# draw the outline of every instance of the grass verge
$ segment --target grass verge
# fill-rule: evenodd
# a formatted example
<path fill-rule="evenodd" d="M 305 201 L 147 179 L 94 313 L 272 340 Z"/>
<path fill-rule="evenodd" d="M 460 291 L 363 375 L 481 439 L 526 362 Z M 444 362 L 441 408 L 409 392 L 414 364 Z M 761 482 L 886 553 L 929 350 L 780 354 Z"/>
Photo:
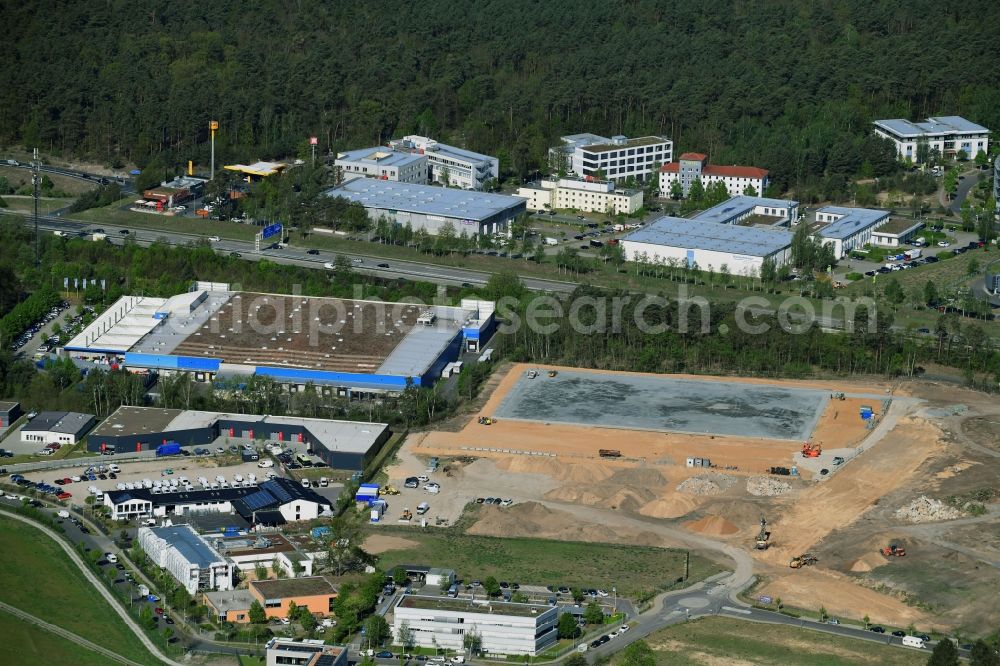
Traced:
<path fill-rule="evenodd" d="M 5 612 L 0 611 L 0 635 L 4 636 L 0 644 L 0 663 L 9 664 L 73 664 L 79 666 L 106 666 L 108 658 L 91 651 L 66 639 L 35 626 L 21 621 Z"/>
<path fill-rule="evenodd" d="M 846 664 L 877 664 L 881 666 L 906 666 L 923 661 L 916 650 L 906 650 L 784 625 L 771 625 L 712 616 L 667 628 L 651 634 L 646 640 L 655 653 L 657 663 L 678 666 L 733 663 L 776 664 L 810 666 L 830 666 Z M 617 665 L 624 664 L 619 656 L 612 662 Z"/>
<path fill-rule="evenodd" d="M 458 577 L 468 581 L 493 576 L 500 580 L 525 584 L 607 589 L 616 587 L 620 595 L 634 599 L 647 597 L 673 585 L 684 573 L 686 551 L 644 546 L 561 541 L 527 538 L 499 538 L 461 534 L 452 529 L 423 532 L 386 526 L 372 533 L 391 534 L 415 542 L 413 547 L 385 552 L 380 557 L 380 566 L 387 571 L 398 564 L 413 563 L 454 569 Z M 690 559 L 690 581 L 702 579 L 719 572 L 722 568 L 709 560 L 692 555 Z"/>
<path fill-rule="evenodd" d="M 199 235 L 206 237 L 217 235 L 222 238 L 244 241 L 252 241 L 259 229 L 258 227 L 229 222 L 179 216 L 165 216 L 149 213 L 141 213 L 121 208 L 135 200 L 134 196 L 104 207 L 91 209 L 73 214 L 68 218 L 93 224 L 112 224 L 150 230 L 159 230 Z"/>
<path fill-rule="evenodd" d="M 92 585 L 51 539 L 37 530 L 6 518 L 0 518 L 0 543 L 3 543 L 3 565 L 0 569 L 0 599 L 22 610 L 54 624 L 129 658 L 143 663 L 155 661 L 138 640 L 119 619 L 107 602 L 97 594 Z M 64 663 L 77 663 L 72 659 Z"/>

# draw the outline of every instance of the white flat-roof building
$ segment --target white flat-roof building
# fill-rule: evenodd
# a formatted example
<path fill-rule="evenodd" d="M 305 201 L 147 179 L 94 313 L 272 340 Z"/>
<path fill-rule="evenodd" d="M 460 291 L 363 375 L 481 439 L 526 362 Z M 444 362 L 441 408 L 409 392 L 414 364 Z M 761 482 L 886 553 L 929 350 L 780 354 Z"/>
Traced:
<path fill-rule="evenodd" d="M 783 229 L 750 227 L 665 216 L 622 238 L 621 243 L 626 260 L 653 264 L 671 262 L 690 267 L 695 266 L 702 270 L 726 271 L 730 275 L 757 275 L 764 261 L 770 259 L 777 267 L 789 262 L 792 233 Z"/>
<path fill-rule="evenodd" d="M 393 611 L 394 620 L 393 631 L 397 637 L 403 623 L 408 625 L 417 647 L 438 647 L 448 650 L 464 651 L 464 634 L 474 630 L 481 636 L 482 652 L 488 655 L 538 655 L 558 640 L 557 626 L 558 608 L 544 605 L 492 601 L 487 599 L 474 601 L 447 597 L 405 595 L 400 597 Z"/>
<path fill-rule="evenodd" d="M 755 167 L 741 166 L 709 165 L 707 155 L 689 152 L 681 155 L 677 162 L 667 163 L 660 167 L 659 178 L 659 190 L 662 196 L 667 196 L 674 182 L 680 182 L 683 196 L 687 197 L 695 180 L 699 178 L 704 188 L 719 181 L 724 184 L 730 196 L 744 195 L 748 187 L 753 189 L 757 196 L 762 195 L 769 183 L 767 170 Z"/>
<path fill-rule="evenodd" d="M 527 199 L 527 209 L 536 211 L 564 209 L 572 209 L 577 211 L 627 215 L 637 212 L 643 205 L 643 192 L 638 189 L 630 189 L 616 188 L 614 182 L 577 178 L 552 178 L 520 187 L 517 196 Z"/>
<path fill-rule="evenodd" d="M 344 180 L 362 177 L 417 184 L 427 184 L 428 158 L 423 154 L 397 151 L 390 147 L 377 146 L 338 153 L 334 164 L 341 169 Z"/>
<path fill-rule="evenodd" d="M 943 156 L 952 157 L 962 151 L 968 159 L 974 158 L 979 152 L 988 152 L 989 129 L 958 116 L 929 117 L 923 122 L 913 122 L 903 119 L 893 119 L 877 120 L 873 122 L 875 135 L 894 141 L 899 159 L 908 159 L 914 162 L 918 159 L 917 150 L 918 142 L 927 141 L 929 151 L 938 153 Z"/>
<path fill-rule="evenodd" d="M 739 224 L 755 216 L 759 216 L 759 222 L 768 226 L 786 226 L 797 223 L 799 219 L 799 205 L 797 201 L 738 195 L 697 214 L 691 219 L 701 222 L 712 222 L 720 224 Z"/>
<path fill-rule="evenodd" d="M 889 219 L 889 212 L 883 210 L 834 206 L 827 206 L 816 211 L 816 223 L 823 225 L 814 230 L 813 237 L 822 244 L 833 246 L 835 259 L 841 259 L 855 249 L 860 248 L 873 241 L 873 232 L 885 224 Z"/>
<path fill-rule="evenodd" d="M 57 444 L 71 446 L 76 444 L 93 426 L 95 422 L 94 415 L 81 413 L 48 411 L 39 413 L 21 428 L 21 441 L 27 443 L 35 443 L 41 445 Z"/>
<path fill-rule="evenodd" d="M 630 139 L 620 134 L 609 138 L 587 133 L 561 136 L 562 144 L 550 149 L 549 153 L 552 170 L 571 172 L 581 177 L 617 180 L 633 177 L 639 180 L 645 180 L 661 165 L 673 161 L 673 144 L 671 140 L 660 136 L 649 136 Z"/>
<path fill-rule="evenodd" d="M 155 564 L 169 571 L 189 593 L 194 594 L 201 590 L 233 590 L 233 566 L 189 525 L 178 525 L 163 527 L 140 527 L 137 534 L 140 546 Z"/>
<path fill-rule="evenodd" d="M 445 224 L 451 223 L 458 235 L 464 232 L 470 235 L 506 233 L 511 222 L 526 211 L 525 201 L 518 197 L 386 180 L 354 179 L 343 183 L 327 192 L 327 196 L 340 197 L 362 204 L 373 220 L 384 219 L 391 223 L 403 226 L 409 224 L 413 230 L 423 229 L 432 235 L 437 235 Z"/>
<path fill-rule="evenodd" d="M 266 652 L 266 666 L 348 666 L 348 647 L 342 646 L 326 645 L 322 639 L 307 639 L 295 640 L 280 638 L 271 638 L 265 646 Z"/>
<path fill-rule="evenodd" d="M 429 171 L 428 176 L 431 182 L 436 182 L 446 186 L 474 190 L 481 190 L 486 182 L 499 178 L 499 163 L 498 158 L 455 147 L 430 138 L 417 135 L 408 135 L 400 139 L 391 141 L 390 145 L 396 150 L 421 154 L 426 157 Z"/>
<path fill-rule="evenodd" d="M 891 248 L 896 248 L 909 241 L 923 225 L 923 222 L 903 219 L 890 220 L 878 228 L 872 231 L 871 242 L 876 245 Z"/>

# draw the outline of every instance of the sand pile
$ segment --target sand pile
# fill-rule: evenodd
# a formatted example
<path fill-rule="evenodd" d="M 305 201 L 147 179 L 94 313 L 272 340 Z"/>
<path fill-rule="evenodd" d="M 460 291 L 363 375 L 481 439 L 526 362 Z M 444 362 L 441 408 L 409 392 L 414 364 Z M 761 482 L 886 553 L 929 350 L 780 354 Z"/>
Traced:
<path fill-rule="evenodd" d="M 790 490 L 790 485 L 772 478 L 764 476 L 755 476 L 748 479 L 746 485 L 747 490 L 751 495 L 758 496 L 775 496 L 780 495 Z"/>
<path fill-rule="evenodd" d="M 654 500 L 648 503 L 639 510 L 639 514 L 656 518 L 676 518 L 685 515 L 699 506 L 698 501 L 691 497 L 687 496 L 679 496 L 675 494 L 671 494 Z"/>
<path fill-rule="evenodd" d="M 939 500 L 921 496 L 895 512 L 896 518 L 909 523 L 919 523 L 959 519 L 963 514 L 961 510 L 950 506 Z"/>
<path fill-rule="evenodd" d="M 723 536 L 733 534 L 737 532 L 738 528 L 726 519 L 715 515 L 708 515 L 698 520 L 685 522 L 681 525 L 688 530 L 702 534 L 717 536 Z"/>
<path fill-rule="evenodd" d="M 721 493 L 730 487 L 735 483 L 735 479 L 731 476 L 723 474 L 704 474 L 688 478 L 677 486 L 678 491 L 696 495 L 716 495 Z"/>
<path fill-rule="evenodd" d="M 628 468 L 618 470 L 604 482 L 610 484 L 617 484 L 634 487 L 643 488 L 661 488 L 666 486 L 668 482 L 661 472 L 652 468 Z"/>
<path fill-rule="evenodd" d="M 663 539 L 653 532 L 618 528 L 613 529 L 607 525 L 583 523 L 570 513 L 551 509 L 536 502 L 526 502 L 505 508 L 495 507 L 483 507 L 480 512 L 480 519 L 467 529 L 467 533 L 472 535 L 507 537 L 528 537 L 558 540 L 634 544 L 638 545 L 663 546 Z"/>
<path fill-rule="evenodd" d="M 592 486 L 584 486 L 569 484 L 552 490 L 545 494 L 546 499 L 603 507 L 635 511 L 655 498 L 656 494 L 646 488 L 636 488 L 617 485 L 603 484 Z"/>
<path fill-rule="evenodd" d="M 516 473 L 525 473 L 544 474 L 560 481 L 584 484 L 591 484 L 602 483 L 614 474 L 614 470 L 600 463 L 570 463 L 552 458 L 544 458 L 524 456 L 513 456 L 496 460 L 496 468 Z"/>

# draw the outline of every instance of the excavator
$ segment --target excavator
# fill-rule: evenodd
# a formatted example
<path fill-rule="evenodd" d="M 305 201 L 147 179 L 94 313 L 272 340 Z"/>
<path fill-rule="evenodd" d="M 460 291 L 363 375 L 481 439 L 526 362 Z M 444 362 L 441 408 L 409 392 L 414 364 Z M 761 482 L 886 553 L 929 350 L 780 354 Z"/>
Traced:
<path fill-rule="evenodd" d="M 770 546 L 769 542 L 770 532 L 767 531 L 767 523 L 765 517 L 762 516 L 760 522 L 760 531 L 757 536 L 755 542 L 755 548 L 758 550 L 765 550 Z"/>
<path fill-rule="evenodd" d="M 807 442 L 803 444 L 801 452 L 804 457 L 809 458 L 818 458 L 822 452 L 822 448 L 821 444 L 814 444 Z"/>
<path fill-rule="evenodd" d="M 399 495 L 400 491 L 396 488 L 390 484 L 386 484 L 383 488 L 381 492 L 386 495 Z"/>
<path fill-rule="evenodd" d="M 880 554 L 887 558 L 896 557 L 904 557 L 906 554 L 905 548 L 899 544 L 891 543 L 889 545 L 880 549 Z"/>
<path fill-rule="evenodd" d="M 803 566 L 815 564 L 818 560 L 818 558 L 810 553 L 806 553 L 792 558 L 789 563 L 789 567 L 795 569 L 801 568 Z"/>
<path fill-rule="evenodd" d="M 482 416 L 478 418 L 478 423 L 482 425 L 491 425 L 496 422 L 494 418 L 486 416 Z"/>

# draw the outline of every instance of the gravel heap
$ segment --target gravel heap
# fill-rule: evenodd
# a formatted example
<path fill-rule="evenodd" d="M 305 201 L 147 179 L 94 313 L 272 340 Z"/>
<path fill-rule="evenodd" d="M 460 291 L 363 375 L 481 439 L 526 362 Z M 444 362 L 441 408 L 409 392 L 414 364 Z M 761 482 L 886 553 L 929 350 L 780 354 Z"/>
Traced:
<path fill-rule="evenodd" d="M 755 476 L 748 478 L 746 486 L 748 491 L 751 495 L 758 496 L 775 496 L 780 495 L 790 490 L 791 486 L 786 483 L 767 476 Z"/>
<path fill-rule="evenodd" d="M 898 509 L 895 513 L 897 519 L 911 523 L 919 523 L 959 519 L 963 514 L 961 510 L 946 504 L 940 500 L 929 498 L 925 496 L 921 496 L 909 504 Z"/>
<path fill-rule="evenodd" d="M 735 479 L 731 476 L 723 474 L 705 474 L 688 478 L 677 486 L 678 491 L 696 495 L 715 495 L 719 494 L 730 487 L 735 483 Z"/>

